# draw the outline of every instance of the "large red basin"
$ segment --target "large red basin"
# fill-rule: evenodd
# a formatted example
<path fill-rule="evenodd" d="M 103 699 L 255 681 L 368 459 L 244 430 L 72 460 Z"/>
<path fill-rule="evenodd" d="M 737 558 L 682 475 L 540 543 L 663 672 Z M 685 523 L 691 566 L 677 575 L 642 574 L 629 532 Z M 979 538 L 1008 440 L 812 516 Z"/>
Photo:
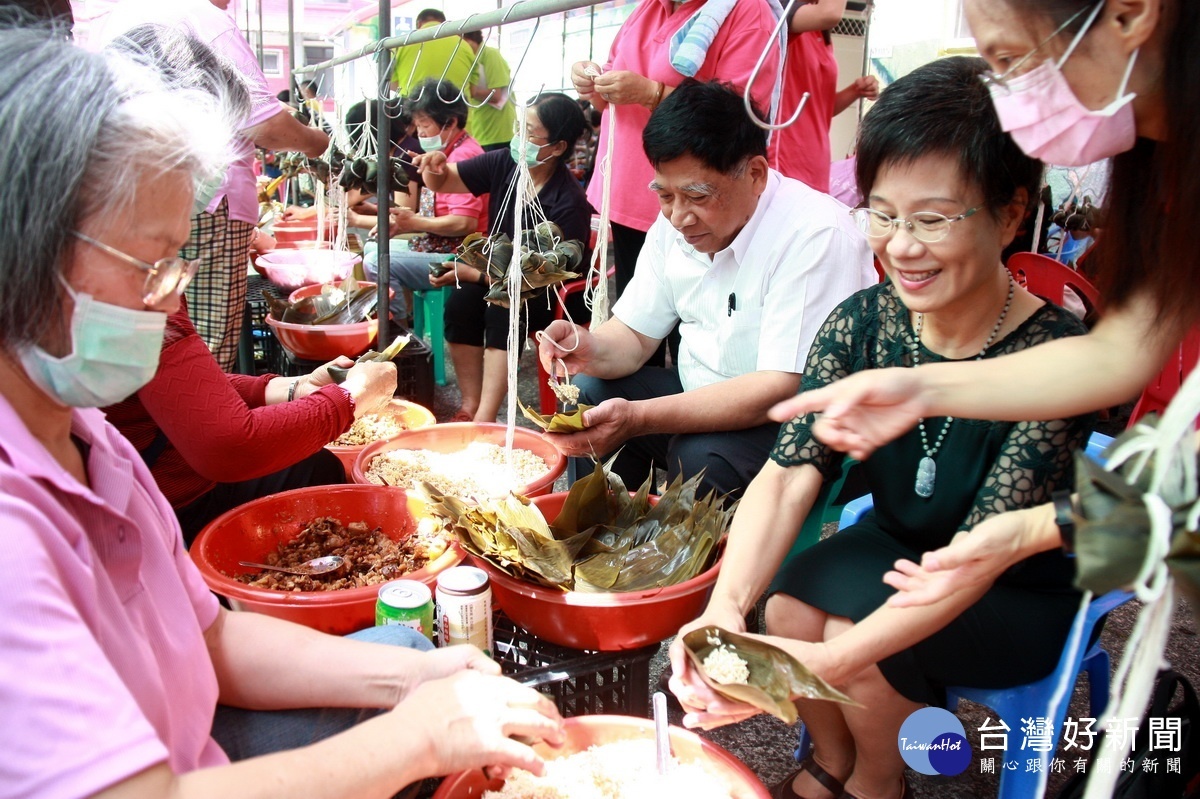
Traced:
<path fill-rule="evenodd" d="M 331 591 L 285 592 L 248 586 L 226 575 L 258 571 L 237 565 L 240 560 L 263 562 L 281 544 L 293 540 L 310 521 L 321 516 L 334 517 L 344 524 L 359 521 L 379 527 L 396 541 L 414 533 L 418 527 L 404 490 L 375 486 L 348 485 L 310 487 L 276 494 L 247 503 L 218 517 L 203 529 L 189 551 L 211 591 L 228 598 L 235 609 L 243 609 L 289 620 L 333 634 L 347 634 L 373 625 L 378 585 Z M 420 580 L 434 589 L 438 573 L 461 562 L 463 555 L 456 541 L 447 552 L 420 570 L 406 574 L 402 578 Z"/>
<path fill-rule="evenodd" d="M 353 470 L 353 479 L 356 483 L 369 484 L 366 474 L 372 460 L 382 453 L 397 449 L 428 450 L 444 453 L 459 452 L 475 441 L 503 446 L 506 438 L 506 427 L 499 423 L 443 423 L 430 427 L 405 431 L 393 439 L 368 445 L 359 455 Z M 556 480 L 566 470 L 567 460 L 559 450 L 536 432 L 520 427 L 514 429 L 514 449 L 526 449 L 539 456 L 550 465 L 545 475 L 523 486 L 514 487 L 514 492 L 526 496 L 539 496 L 551 491 Z"/>
<path fill-rule="evenodd" d="M 517 624 L 542 639 L 573 648 L 596 651 L 611 651 L 633 649 L 657 643 L 677 633 L 681 626 L 697 617 L 703 610 L 718 574 L 720 562 L 690 580 L 674 585 L 647 591 L 611 593 L 587 593 L 552 589 L 510 576 L 482 558 L 470 557 L 471 562 L 489 573 L 495 603 Z M 560 492 L 532 498 L 547 520 L 552 522 L 562 509 L 568 493 Z"/>
<path fill-rule="evenodd" d="M 727 784 L 732 799 L 770 799 L 770 793 L 751 769 L 723 748 L 687 730 L 673 726 L 669 728 L 672 753 L 683 763 L 703 763 Z M 625 740 L 654 737 L 654 721 L 646 719 L 626 716 L 592 715 L 565 719 L 566 742 L 558 750 L 540 742 L 533 747 L 546 759 L 569 756 L 592 746 Z M 486 779 L 480 769 L 454 774 L 443 780 L 432 799 L 479 799 L 485 790 L 498 790 L 503 787 L 503 781 Z"/>

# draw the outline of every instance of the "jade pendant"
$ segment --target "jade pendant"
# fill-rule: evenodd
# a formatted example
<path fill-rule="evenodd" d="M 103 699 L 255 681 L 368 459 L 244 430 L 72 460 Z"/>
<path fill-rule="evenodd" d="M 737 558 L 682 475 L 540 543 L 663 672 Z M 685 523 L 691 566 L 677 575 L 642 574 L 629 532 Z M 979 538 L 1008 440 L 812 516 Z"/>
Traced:
<path fill-rule="evenodd" d="M 916 494 L 921 497 L 928 498 L 932 496 L 935 487 L 936 469 L 935 461 L 930 456 L 924 456 L 919 463 L 914 488 Z"/>

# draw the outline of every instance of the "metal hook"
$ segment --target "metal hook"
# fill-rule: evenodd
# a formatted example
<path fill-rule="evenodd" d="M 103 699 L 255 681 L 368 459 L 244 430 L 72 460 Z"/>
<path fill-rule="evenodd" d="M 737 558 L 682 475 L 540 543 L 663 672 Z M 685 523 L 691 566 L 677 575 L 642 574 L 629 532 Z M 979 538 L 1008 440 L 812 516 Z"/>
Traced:
<path fill-rule="evenodd" d="M 407 88 L 411 91 L 412 87 L 412 83 L 416 74 L 416 70 L 420 57 L 423 52 L 424 42 L 422 42 L 419 47 L 407 84 Z M 422 98 L 425 88 L 424 82 L 422 82 L 421 91 L 415 96 L 411 97 L 412 101 L 417 102 Z M 439 38 L 441 33 L 441 29 L 448 23 L 442 22 L 437 27 L 432 38 L 433 39 Z"/>
<path fill-rule="evenodd" d="M 758 77 L 767 56 L 775 45 L 777 40 L 781 41 L 781 71 L 786 62 L 786 45 L 781 38 L 783 28 L 789 19 L 798 0 L 789 0 L 783 12 L 756 63 L 748 79 L 743 95 L 744 105 L 747 113 L 753 122 L 760 128 L 771 131 L 784 129 L 795 123 L 800 116 L 809 98 L 809 93 L 805 92 L 795 112 L 787 121 L 780 124 L 771 124 L 760 119 L 754 111 L 750 95 L 754 84 Z"/>
<path fill-rule="evenodd" d="M 516 69 L 513 71 L 508 88 L 509 96 L 513 97 L 513 90 L 516 79 L 523 65 L 525 59 L 530 49 L 537 32 L 540 27 L 541 16 L 535 18 L 535 25 Z M 527 107 L 538 100 L 545 87 L 544 81 L 534 98 L 521 105 Z M 512 8 L 516 8 L 521 3 L 517 3 L 510 7 L 510 14 Z"/>
<path fill-rule="evenodd" d="M 440 101 L 446 104 L 454 103 L 457 98 L 452 96 L 448 99 L 443 97 L 440 90 L 442 85 L 446 80 L 449 70 L 453 63 L 464 41 L 462 34 L 458 35 L 456 44 L 441 74 L 435 87 L 435 92 Z M 467 75 L 467 80 L 470 80 L 471 71 Z M 461 96 L 462 89 L 460 87 L 459 92 Z"/>
<path fill-rule="evenodd" d="M 480 108 L 488 104 L 494 95 L 496 90 L 492 89 L 484 99 L 478 104 L 473 103 L 467 96 L 466 86 L 460 88 L 459 94 L 459 98 L 471 108 Z M 476 68 L 480 61 L 484 50 L 490 40 L 492 30 L 489 28 L 470 67 L 468 74 L 468 80 L 470 80 L 470 76 L 474 75 Z M 469 26 L 471 19 L 478 14 L 472 14 L 466 21 Z"/>

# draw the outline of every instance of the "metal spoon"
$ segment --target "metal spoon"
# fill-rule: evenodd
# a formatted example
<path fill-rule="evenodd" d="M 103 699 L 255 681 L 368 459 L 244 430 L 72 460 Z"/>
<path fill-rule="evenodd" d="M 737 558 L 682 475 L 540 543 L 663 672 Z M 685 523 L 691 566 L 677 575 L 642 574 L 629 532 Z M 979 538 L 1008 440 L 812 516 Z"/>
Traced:
<path fill-rule="evenodd" d="M 286 567 L 243 561 L 239 561 L 239 565 L 246 567 L 251 567 L 297 575 L 318 575 L 334 571 L 343 567 L 346 560 L 340 556 L 326 556 L 313 559 L 295 566 Z"/>
<path fill-rule="evenodd" d="M 656 751 L 656 760 L 657 770 L 660 775 L 664 775 L 669 771 L 671 754 L 669 735 L 667 705 L 665 693 L 656 690 L 652 698 L 652 704 L 655 729 Z"/>

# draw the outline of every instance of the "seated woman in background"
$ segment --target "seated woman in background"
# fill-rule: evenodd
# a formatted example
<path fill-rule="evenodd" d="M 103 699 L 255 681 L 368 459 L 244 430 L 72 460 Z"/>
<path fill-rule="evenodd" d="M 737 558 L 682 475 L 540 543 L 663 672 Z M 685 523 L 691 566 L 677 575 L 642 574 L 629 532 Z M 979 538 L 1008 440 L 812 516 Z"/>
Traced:
<path fill-rule="evenodd" d="M 431 289 L 429 265 L 434 260 L 449 260 L 467 234 L 486 231 L 488 222 L 484 199 L 469 194 L 444 191 L 427 183 L 421 188 L 418 210 L 398 206 L 390 210 L 390 228 L 387 234 L 391 239 L 404 234 L 417 234 L 408 238 L 407 248 L 393 247 L 389 252 L 391 284 L 396 290 L 391 306 L 393 316 L 402 321 L 408 314 L 400 286 L 415 290 Z M 483 154 L 482 147 L 464 131 L 469 110 L 455 85 L 430 78 L 423 82 L 414 90 L 405 110 L 412 118 L 424 153 L 438 152 L 452 164 Z M 368 255 L 364 261 L 364 271 L 370 280 L 378 279 L 378 258 Z"/>
<path fill-rule="evenodd" d="M 1071 586 L 1073 568 L 1062 553 L 1044 553 L 1019 564 L 987 591 L 964 592 L 926 609 L 896 609 L 884 605 L 891 591 L 880 579 L 898 558 L 916 559 L 989 516 L 1046 501 L 1052 491 L 1072 484 L 1072 453 L 1087 440 L 1090 418 L 1015 423 L 931 417 L 863 463 L 875 507 L 862 521 L 789 558 L 789 549 L 823 482 L 837 476 L 842 456 L 811 436 L 812 414 L 785 423 L 768 462 L 750 485 L 733 521 L 720 576 L 704 614 L 680 632 L 711 624 L 742 632 L 745 614 L 768 589 L 767 638 L 862 704 L 862 708 L 802 699 L 796 705 L 814 741 L 814 751 L 778 789 L 775 796 L 826 799 L 831 796 L 903 797 L 903 761 L 895 743 L 903 719 L 925 704 L 942 704 L 946 685 L 1005 687 L 1042 678 L 1054 669 L 1080 599 Z M 1074 316 L 1017 286 L 999 259 L 1036 195 L 1043 169 L 1002 131 L 979 76 L 987 67 L 981 59 L 957 58 L 934 61 L 892 84 L 862 121 L 856 173 L 867 206 L 853 211 L 890 280 L 851 296 L 827 319 L 812 348 L 801 386 L 807 391 L 858 371 L 880 367 L 994 358 L 1053 339 L 1087 332 Z M 672 647 L 673 689 L 689 713 L 684 723 L 712 726 L 742 720 L 758 710 L 717 697 L 690 671 L 678 642 Z"/>
<path fill-rule="evenodd" d="M 259 497 L 294 488 L 346 482 L 344 470 L 338 459 L 322 447 L 347 431 L 357 417 L 374 411 L 391 399 L 397 383 L 393 364 L 354 364 L 344 384 L 335 386 L 325 367 L 298 379 L 267 374 L 257 377 L 224 373 L 189 318 L 185 302 L 168 317 L 157 368 L 149 382 L 128 397 L 105 407 L 109 419 L 135 446 L 176 513 L 188 545 L 208 522 L 227 510 Z M 240 112 L 249 106 L 239 79 L 208 51 L 169 28 L 151 25 L 136 27 L 108 47 L 150 55 L 188 89 L 214 89 L 196 82 L 208 75 L 224 75 L 233 106 Z M 86 245 L 105 254 L 105 244 L 85 238 Z"/>
<path fill-rule="evenodd" d="M 586 248 L 590 238 L 592 209 L 584 191 L 568 169 L 567 161 L 574 153 L 575 143 L 587 125 L 578 104 L 564 94 L 544 93 L 524 112 L 528 138 L 524 154 L 519 152 L 519 137 L 515 135 L 508 151 L 497 151 L 456 163 L 435 152 L 419 158 L 422 180 L 438 192 L 469 192 L 474 195 L 487 195 L 491 234 L 506 233 L 512 240 L 515 229 L 515 185 L 518 157 L 528 165 L 532 188 L 545 219 L 558 224 L 566 240 L 579 240 Z M 459 421 L 495 422 L 507 390 L 508 309 L 483 301 L 490 284 L 487 274 L 457 261 L 453 270 L 431 281 L 436 286 L 455 286 L 446 305 L 446 335 L 462 397 L 462 407 L 454 419 Z M 522 343 L 532 332 L 544 329 L 554 318 L 554 299 L 546 289 L 522 304 Z M 522 228 L 531 227 L 535 216 L 522 220 Z M 585 251 L 584 264 L 589 263 L 589 253 Z"/>
<path fill-rule="evenodd" d="M 20 144 L 23 157 L 0 159 L 0 379 L 0 508 L 10 579 L 0 580 L 0 709 L 0 771 L 4 796 L 132 798 L 386 797 L 422 778 L 491 765 L 542 768 L 542 759 L 516 736 L 562 741 L 561 721 L 550 699 L 499 675 L 500 667 L 472 646 L 422 652 L 333 636 L 261 614 L 221 609 L 185 550 L 171 509 L 134 449 L 95 407 L 126 397 L 154 375 L 168 314 L 176 309 L 188 267 L 176 254 L 188 237 L 195 185 L 228 163 L 235 123 L 209 93 L 162 79 L 114 53 L 91 54 L 69 43 L 60 31 L 10 29 L 0 25 L 0 135 Z"/>

